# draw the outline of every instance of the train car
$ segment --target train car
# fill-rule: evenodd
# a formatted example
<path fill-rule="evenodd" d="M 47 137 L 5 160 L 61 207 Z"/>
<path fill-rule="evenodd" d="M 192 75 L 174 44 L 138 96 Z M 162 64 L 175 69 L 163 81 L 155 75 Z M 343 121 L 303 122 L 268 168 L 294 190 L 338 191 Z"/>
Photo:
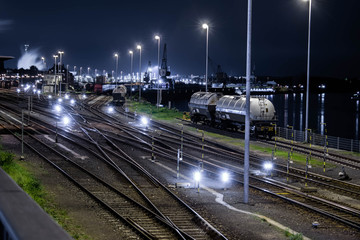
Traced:
<path fill-rule="evenodd" d="M 125 98 L 127 91 L 126 87 L 123 85 L 118 85 L 112 92 L 113 100 L 112 102 L 114 105 L 121 106 L 125 103 Z"/>
<path fill-rule="evenodd" d="M 260 97 L 250 96 L 250 122 L 252 133 L 256 136 L 270 137 L 274 136 L 275 131 L 273 126 L 277 121 L 276 113 L 275 108 L 271 101 L 264 97 Z M 246 104 L 246 96 L 237 96 L 225 95 L 217 101 L 216 110 L 216 119 L 220 120 L 223 127 L 236 127 L 244 130 L 245 126 Z"/>
<path fill-rule="evenodd" d="M 215 121 L 215 110 L 217 101 L 219 100 L 222 95 L 221 93 L 205 92 L 195 92 L 191 97 L 190 101 L 188 105 L 190 110 L 191 121 L 194 122 L 203 122 L 209 125 L 213 125 Z"/>
<path fill-rule="evenodd" d="M 246 96 L 228 95 L 223 96 L 219 93 L 205 92 L 197 92 L 192 95 L 189 105 L 191 121 L 195 123 L 200 122 L 221 128 L 228 128 L 244 130 L 245 128 L 246 102 Z M 256 136 L 270 137 L 274 136 L 275 130 L 273 125 L 277 122 L 275 109 L 271 101 L 263 97 L 259 97 L 251 96 L 250 101 L 250 116 L 251 132 Z"/>
<path fill-rule="evenodd" d="M 96 83 L 94 86 L 94 93 L 98 94 L 98 95 L 102 94 L 103 90 L 103 85 L 101 84 Z"/>

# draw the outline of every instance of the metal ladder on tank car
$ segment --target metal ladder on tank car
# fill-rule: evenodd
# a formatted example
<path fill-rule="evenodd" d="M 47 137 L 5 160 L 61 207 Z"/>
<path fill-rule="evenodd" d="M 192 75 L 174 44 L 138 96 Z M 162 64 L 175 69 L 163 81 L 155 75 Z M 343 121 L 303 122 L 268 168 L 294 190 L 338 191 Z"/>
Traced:
<path fill-rule="evenodd" d="M 265 115 L 265 107 L 266 109 L 265 104 L 265 98 L 259 98 L 260 113 L 260 116 L 263 118 Z"/>

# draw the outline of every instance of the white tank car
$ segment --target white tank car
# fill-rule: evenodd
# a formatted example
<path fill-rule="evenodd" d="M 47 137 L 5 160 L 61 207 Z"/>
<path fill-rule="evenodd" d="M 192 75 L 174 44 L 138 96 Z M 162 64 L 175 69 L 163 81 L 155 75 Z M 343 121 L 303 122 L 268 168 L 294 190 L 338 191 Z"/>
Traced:
<path fill-rule="evenodd" d="M 236 96 L 226 95 L 219 99 L 216 106 L 216 111 L 220 119 L 229 120 L 238 122 L 243 123 L 245 122 L 246 106 L 246 96 Z M 261 121 L 271 121 L 276 120 L 276 114 L 274 106 L 271 101 L 266 98 L 262 97 L 256 97 L 250 96 L 250 120 L 254 122 Z"/>
<path fill-rule="evenodd" d="M 112 92 L 113 100 L 113 104 L 116 105 L 123 105 L 125 102 L 125 98 L 127 91 L 126 87 L 123 85 L 118 85 L 117 88 L 116 86 Z"/>
<path fill-rule="evenodd" d="M 275 133 L 274 126 L 277 121 L 276 113 L 275 108 L 271 101 L 266 98 L 262 97 L 258 97 L 250 96 L 250 118 L 251 132 L 256 136 L 260 135 L 264 137 L 268 137 L 271 138 Z M 221 125 L 224 127 L 235 126 L 243 130 L 245 127 L 246 103 L 246 96 L 236 96 L 226 95 L 219 99 L 216 106 L 216 118 L 221 121 Z"/>
<path fill-rule="evenodd" d="M 204 121 L 202 122 L 209 123 L 213 121 L 214 121 L 215 115 L 215 110 L 216 104 L 219 99 L 219 98 L 223 95 L 219 93 L 207 92 L 195 92 L 191 97 L 189 104 L 188 104 L 192 121 L 195 122 Z"/>

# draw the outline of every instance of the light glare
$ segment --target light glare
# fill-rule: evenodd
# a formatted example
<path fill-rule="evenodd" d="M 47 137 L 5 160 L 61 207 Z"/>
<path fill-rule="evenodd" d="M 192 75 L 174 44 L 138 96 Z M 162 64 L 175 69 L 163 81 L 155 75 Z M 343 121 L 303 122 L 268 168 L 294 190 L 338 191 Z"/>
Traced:
<path fill-rule="evenodd" d="M 265 162 L 264 165 L 264 169 L 267 170 L 271 170 L 273 168 L 273 164 L 270 162 Z"/>

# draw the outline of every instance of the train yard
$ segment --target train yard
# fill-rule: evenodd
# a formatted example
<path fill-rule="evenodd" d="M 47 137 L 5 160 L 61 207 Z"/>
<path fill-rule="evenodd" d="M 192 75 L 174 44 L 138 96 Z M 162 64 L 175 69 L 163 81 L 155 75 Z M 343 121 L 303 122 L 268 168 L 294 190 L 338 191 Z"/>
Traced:
<path fill-rule="evenodd" d="M 214 189 L 226 196 L 230 192 L 240 199 L 242 187 L 242 168 L 243 150 L 203 137 L 207 127 L 184 122 L 169 124 L 142 118 L 139 113 L 128 112 L 119 106 L 109 109 L 110 96 L 72 96 L 76 103 L 72 104 L 68 99 L 61 103 L 56 100 L 40 96 L 33 99 L 31 110 L 24 109 L 24 129 L 22 135 L 20 102 L 27 102 L 27 97 L 10 90 L 1 90 L 0 103 L 0 124 L 2 134 L 9 134 L 21 144 L 23 138 L 25 152 L 31 152 L 48 163 L 94 201 L 100 205 L 103 212 L 104 219 L 116 229 L 119 239 L 234 239 L 238 231 L 231 229 L 231 224 L 216 221 L 225 217 L 217 216 L 209 217 L 211 211 L 204 206 L 199 208 L 200 195 L 205 195 L 205 189 Z M 279 209 L 297 209 L 303 215 L 312 216 L 312 225 L 307 231 L 300 227 L 294 230 L 310 237 L 317 236 L 315 231 L 341 236 L 345 239 L 357 239 L 360 235 L 360 181 L 343 181 L 295 164 L 290 165 L 286 159 L 273 161 L 272 157 L 251 153 L 251 176 L 250 181 L 251 193 L 255 195 L 253 202 L 266 199 Z M 353 157 L 346 157 L 330 150 L 326 156 L 326 161 L 334 165 L 346 166 L 355 171 L 360 170 L 359 158 Z M 310 149 L 302 144 L 276 140 L 278 149 L 291 150 L 306 155 L 311 149 L 313 158 L 322 160 L 323 152 L 314 148 Z M 263 164 L 272 161 L 273 169 L 264 171 Z M 222 182 L 221 178 L 225 172 L 230 182 Z M 201 179 L 193 180 L 194 172 L 201 174 Z M 346 197 L 349 201 L 336 200 L 337 196 Z M 264 145 L 274 145 L 273 141 L 264 141 Z M 195 196 L 195 200 L 191 201 L 190 196 Z M 68 117 L 65 123 L 63 116 Z M 292 219 L 289 224 L 297 221 Z M 55 106 L 61 108 L 55 111 Z M 316 226 L 319 221 L 321 227 Z M 180 186 L 185 188 L 174 188 Z"/>

